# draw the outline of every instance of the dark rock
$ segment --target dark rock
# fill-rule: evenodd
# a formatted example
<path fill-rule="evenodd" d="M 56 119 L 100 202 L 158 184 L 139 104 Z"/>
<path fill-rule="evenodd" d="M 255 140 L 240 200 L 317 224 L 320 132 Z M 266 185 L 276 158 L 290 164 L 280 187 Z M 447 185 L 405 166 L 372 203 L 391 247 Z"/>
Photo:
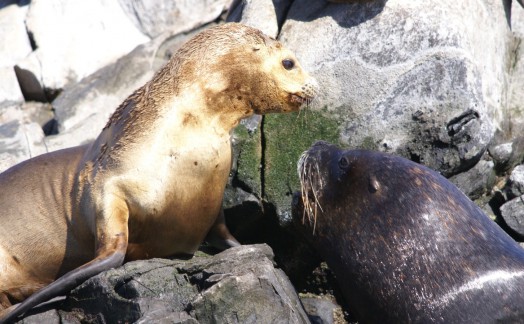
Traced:
<path fill-rule="evenodd" d="M 483 195 L 490 192 L 494 185 L 496 180 L 496 176 L 494 170 L 494 163 L 491 161 L 480 160 L 474 167 L 467 171 L 454 176 L 448 179 L 454 184 L 465 194 L 471 199 L 475 200 L 479 198 Z"/>
<path fill-rule="evenodd" d="M 524 196 L 520 196 L 509 201 L 502 205 L 500 209 L 501 214 L 507 226 L 512 230 L 524 238 Z"/>
<path fill-rule="evenodd" d="M 309 322 L 296 293 L 284 272 L 274 267 L 272 250 L 266 245 L 238 246 L 213 256 L 197 256 L 187 261 L 177 260 L 156 259 L 126 263 L 121 267 L 104 272 L 88 280 L 72 291 L 58 311 L 60 319 L 73 318 L 82 323 L 166 322 L 173 323 L 301 323 Z M 50 318 L 56 318 L 56 311 L 48 311 L 40 313 L 37 307 L 24 321 L 44 321 Z"/>

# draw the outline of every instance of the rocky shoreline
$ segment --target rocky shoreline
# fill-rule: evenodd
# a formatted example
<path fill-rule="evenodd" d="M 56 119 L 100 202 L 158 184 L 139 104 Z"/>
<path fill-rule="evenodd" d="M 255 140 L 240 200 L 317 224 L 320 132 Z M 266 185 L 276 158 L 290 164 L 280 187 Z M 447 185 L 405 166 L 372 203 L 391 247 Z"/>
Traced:
<path fill-rule="evenodd" d="M 244 258 L 267 265 L 273 280 L 265 291 L 284 289 L 255 315 L 279 314 L 289 322 L 331 322 L 337 318 L 310 313 L 308 319 L 291 284 L 299 291 L 329 292 L 336 295 L 336 288 L 315 288 L 311 281 L 326 281 L 326 275 L 311 274 L 321 261 L 294 231 L 290 219 L 290 203 L 293 192 L 299 189 L 296 165 L 299 155 L 316 140 L 323 139 L 347 148 L 367 148 L 400 155 L 433 168 L 451 180 L 517 241 L 524 241 L 524 46 L 524 9 L 515 1 L 475 0 L 410 2 L 399 0 L 379 0 L 339 4 L 318 0 L 294 1 L 245 0 L 161 1 L 154 2 L 121 0 L 117 2 L 68 0 L 51 3 L 41 0 L 2 0 L 0 7 L 0 171 L 28 158 L 50 151 L 81 144 L 94 139 L 116 107 L 134 90 L 146 82 L 182 43 L 200 30 L 228 21 L 238 21 L 251 25 L 280 40 L 295 52 L 304 67 L 318 79 L 321 89 L 320 97 L 306 109 L 297 114 L 254 117 L 244 121 L 233 134 L 235 159 L 224 203 L 228 226 L 242 244 L 266 243 L 270 246 L 244 246 L 234 253 L 229 251 L 205 258 L 186 261 L 151 260 L 139 265 L 148 269 L 170 267 L 170 271 L 187 279 L 194 294 L 177 308 L 164 308 L 177 294 L 157 298 L 136 287 L 145 270 L 126 273 L 135 263 L 94 278 L 77 289 L 58 309 L 25 318 L 23 322 L 133 321 L 212 322 L 204 310 L 217 314 L 213 301 L 221 297 L 205 293 L 246 277 L 261 283 L 269 277 L 254 270 L 241 273 L 232 268 L 209 271 L 212 262 L 236 262 Z M 89 282 L 118 275 L 114 285 L 133 285 L 119 301 L 105 301 L 101 304 L 116 305 L 121 301 L 123 318 L 113 318 L 116 308 L 104 315 L 81 315 L 75 310 L 84 307 L 80 300 L 95 292 L 86 288 Z M 237 294 L 243 289 L 239 285 L 231 297 L 239 307 L 250 301 Z M 239 310 L 235 314 L 237 322 L 260 322 Z M 333 310 L 336 306 L 327 298 L 312 308 Z M 197 280 L 178 269 L 200 266 Z M 219 319 L 234 322 L 231 313 Z M 142 303 L 149 298 L 156 308 Z M 165 295 L 159 290 L 155 296 Z"/>

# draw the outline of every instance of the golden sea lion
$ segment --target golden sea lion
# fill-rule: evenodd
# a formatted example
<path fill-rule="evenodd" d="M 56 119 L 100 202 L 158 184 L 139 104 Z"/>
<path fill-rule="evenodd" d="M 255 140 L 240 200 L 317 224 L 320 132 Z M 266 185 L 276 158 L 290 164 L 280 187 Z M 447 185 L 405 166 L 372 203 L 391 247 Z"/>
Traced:
<path fill-rule="evenodd" d="M 257 30 L 240 24 L 231 23 L 208 29 L 189 40 L 151 80 L 128 97 L 117 109 L 94 143 L 42 155 L 14 166 L 0 175 L 0 309 L 4 309 L 2 321 L 10 321 L 36 305 L 53 297 L 67 292 L 91 276 L 130 260 L 194 253 L 206 236 L 216 246 L 225 248 L 239 244 L 226 228 L 221 207 L 223 195 L 231 165 L 230 133 L 242 118 L 255 114 L 296 111 L 314 95 L 315 82 L 300 66 L 292 52 Z"/>

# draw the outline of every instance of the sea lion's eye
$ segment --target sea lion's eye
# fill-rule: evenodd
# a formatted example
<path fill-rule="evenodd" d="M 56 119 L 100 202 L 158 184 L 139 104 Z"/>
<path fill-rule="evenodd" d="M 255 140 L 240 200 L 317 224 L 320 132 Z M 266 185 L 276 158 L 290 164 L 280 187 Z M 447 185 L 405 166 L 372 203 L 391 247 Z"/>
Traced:
<path fill-rule="evenodd" d="M 347 157 L 343 156 L 344 157 L 341 157 L 338 163 L 338 164 L 341 169 L 346 169 L 348 168 L 350 163 L 349 162 L 349 161 Z"/>
<path fill-rule="evenodd" d="M 290 70 L 294 68 L 295 64 L 295 62 L 293 60 L 289 59 L 284 59 L 282 62 L 283 67 L 287 70 Z"/>

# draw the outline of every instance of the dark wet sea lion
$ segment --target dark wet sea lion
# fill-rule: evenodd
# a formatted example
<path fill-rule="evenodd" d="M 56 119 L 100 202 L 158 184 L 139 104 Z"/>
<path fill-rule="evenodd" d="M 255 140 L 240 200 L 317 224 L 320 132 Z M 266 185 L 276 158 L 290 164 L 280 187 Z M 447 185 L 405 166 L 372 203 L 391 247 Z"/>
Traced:
<path fill-rule="evenodd" d="M 463 323 L 524 322 L 524 250 L 448 180 L 428 168 L 406 159 L 379 152 L 360 150 L 344 150 L 320 141 L 302 155 L 298 168 L 302 184 L 302 193 L 295 194 L 293 217 L 334 272 L 350 309 L 355 312 L 360 322 L 369 323 Z"/>
<path fill-rule="evenodd" d="M 225 24 L 204 31 L 187 42 L 151 80 L 125 100 L 115 112 L 94 143 L 43 155 L 22 163 L 0 174 L 0 310 L 4 308 L 2 321 L 11 320 L 34 306 L 55 296 L 65 293 L 89 277 L 130 260 L 169 256 L 183 253 L 192 254 L 206 237 L 220 249 L 239 244 L 226 228 L 221 207 L 223 194 L 231 166 L 230 132 L 242 118 L 258 113 L 295 111 L 313 95 L 314 81 L 302 70 L 293 53 L 257 30 L 240 24 Z"/>

